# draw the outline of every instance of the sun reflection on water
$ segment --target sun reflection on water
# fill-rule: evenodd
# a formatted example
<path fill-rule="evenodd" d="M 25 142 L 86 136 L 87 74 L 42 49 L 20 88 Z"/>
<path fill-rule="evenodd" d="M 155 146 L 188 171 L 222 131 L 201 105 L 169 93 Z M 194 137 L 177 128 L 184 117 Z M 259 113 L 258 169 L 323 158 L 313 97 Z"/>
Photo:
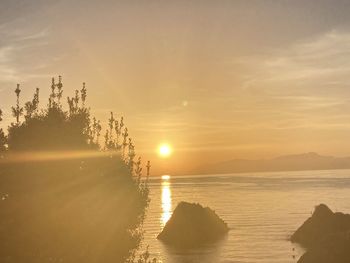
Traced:
<path fill-rule="evenodd" d="M 161 188 L 161 192 L 162 212 L 160 220 L 161 226 L 162 227 L 164 227 L 166 223 L 170 218 L 171 217 L 172 203 L 171 197 L 170 180 L 169 182 L 170 176 L 168 175 L 164 175 L 162 177 Z"/>

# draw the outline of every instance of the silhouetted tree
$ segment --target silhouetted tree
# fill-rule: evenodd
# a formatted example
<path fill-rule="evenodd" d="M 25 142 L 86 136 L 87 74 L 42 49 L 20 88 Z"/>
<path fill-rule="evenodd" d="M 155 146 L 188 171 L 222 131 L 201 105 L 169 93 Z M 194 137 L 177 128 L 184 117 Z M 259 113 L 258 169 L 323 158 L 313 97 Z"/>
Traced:
<path fill-rule="evenodd" d="M 20 86 L 21 85 L 17 84 L 17 87 L 15 91 L 16 97 L 16 107 L 12 107 L 12 113 L 13 115 L 16 119 L 16 123 L 18 126 L 19 122 L 19 118 L 23 115 L 23 107 L 20 107 L 19 99 L 21 91 Z"/>
<path fill-rule="evenodd" d="M 117 121 L 119 120 L 115 120 L 115 124 L 114 124 L 116 136 L 116 149 L 120 150 L 121 148 L 121 146 L 119 142 L 120 141 L 120 137 L 122 133 L 122 129 L 124 125 L 123 117 L 122 116 L 119 122 Z"/>
<path fill-rule="evenodd" d="M 6 146 L 5 146 L 7 142 L 5 133 L 4 132 L 2 128 L 0 128 L 0 152 L 2 152 L 6 150 Z M 0 123 L 3 119 L 2 118 L 3 113 L 1 109 L 0 110 Z"/>
<path fill-rule="evenodd" d="M 13 202 L 5 202 L 0 210 L 0 244 L 10 262 L 46 262 L 62 258 L 66 262 L 85 262 L 89 263 L 106 262 L 123 262 L 139 244 L 141 236 L 137 229 L 142 222 L 148 202 L 148 188 L 141 180 L 142 173 L 141 158 L 135 163 L 135 147 L 124 124 L 123 116 L 118 122 L 111 112 L 105 137 L 105 145 L 99 143 L 102 129 L 101 122 L 90 115 L 90 109 L 86 107 L 87 91 L 84 82 L 81 90 L 76 90 L 72 98 L 67 97 L 67 105 L 62 105 L 63 91 L 62 77 L 60 75 L 57 83 L 53 77 L 48 103 L 39 109 L 39 89 L 36 89 L 32 99 L 25 104 L 23 109 L 20 104 L 21 89 L 18 83 L 16 90 L 16 104 L 12 109 L 12 114 L 17 120 L 8 127 L 7 134 L 0 128 L 0 150 L 4 159 L 9 158 L 10 162 L 0 162 L 0 184 L 3 189 L 8 189 L 15 198 L 16 208 L 12 206 Z M 32 155 L 41 157 L 40 162 L 28 161 Z M 150 262 L 147 252 L 143 257 L 144 262 Z M 30 229 L 31 235 L 24 235 L 21 231 Z M 4 255 L 0 255 L 0 261 L 4 261 Z M 0 109 L 0 122 L 3 114 Z M 108 149 L 107 155 L 102 149 Z M 90 252 L 96 256 L 90 258 Z M 24 113 L 24 120 L 19 119 Z M 106 243 L 98 244 L 96 240 Z M 10 159 L 14 157 L 15 164 Z M 22 230 L 17 230 L 19 224 Z"/>
<path fill-rule="evenodd" d="M 85 82 L 83 82 L 83 87 L 80 92 L 81 93 L 82 107 L 85 108 L 85 103 L 87 96 L 87 91 L 85 86 Z"/>
<path fill-rule="evenodd" d="M 129 169 L 132 173 L 133 171 L 134 165 L 135 151 L 135 147 L 133 143 L 132 144 L 132 140 L 133 139 L 129 138 L 129 142 L 128 147 L 129 151 L 128 154 L 129 158 L 128 163 Z"/>
<path fill-rule="evenodd" d="M 106 133 L 105 141 L 105 145 L 106 149 L 112 150 L 116 149 L 115 144 L 113 137 L 113 130 L 115 121 L 114 117 L 113 112 L 110 112 L 110 118 L 108 120 L 108 125 L 109 129 Z"/>
<path fill-rule="evenodd" d="M 57 102 L 60 107 L 61 100 L 63 93 L 62 86 L 63 88 L 62 79 L 62 78 L 63 77 L 59 76 L 59 81 L 57 85 L 57 95 L 56 93 L 57 101 Z"/>
<path fill-rule="evenodd" d="M 128 145 L 127 139 L 129 134 L 128 135 L 128 130 L 125 126 L 124 132 L 122 134 L 123 138 L 122 149 L 122 155 L 125 160 L 125 152 L 126 148 Z"/>
<path fill-rule="evenodd" d="M 67 97 L 68 111 L 66 111 L 60 101 L 63 96 L 63 90 L 62 78 L 60 75 L 58 83 L 52 77 L 51 86 L 51 93 L 49 97 L 49 102 L 47 107 L 39 111 L 39 88 L 36 89 L 32 100 L 25 103 L 25 121 L 21 123 L 19 118 L 23 113 L 23 109 L 20 105 L 20 95 L 21 91 L 18 83 L 16 90 L 16 106 L 11 108 L 13 115 L 16 119 L 16 124 L 11 124 L 8 130 L 8 136 L 5 136 L 4 130 L 0 130 L 0 148 L 4 151 L 6 144 L 9 150 L 71 150 L 88 149 L 92 150 L 101 148 L 99 141 L 102 129 L 101 122 L 94 117 L 90 119 L 90 111 L 86 106 L 87 90 L 84 82 L 81 91 L 77 90 L 72 98 Z M 141 179 L 141 159 L 139 158 L 135 166 L 135 147 L 129 135 L 128 130 L 125 126 L 123 117 L 118 121 L 111 111 L 108 126 L 104 138 L 104 148 L 119 154 L 128 166 L 131 173 L 135 175 L 139 184 Z M 150 165 L 147 169 L 147 176 L 149 176 Z"/>
<path fill-rule="evenodd" d="M 125 263 L 156 263 L 159 261 L 155 258 L 151 258 L 151 256 L 149 252 L 149 248 L 147 245 L 146 251 L 145 251 L 138 256 L 138 259 L 135 252 L 130 256 Z"/>
<path fill-rule="evenodd" d="M 96 144 L 97 146 L 99 143 L 99 138 L 102 127 L 99 120 L 97 120 L 94 116 L 93 118 L 91 130 L 91 136 L 92 142 Z"/>
<path fill-rule="evenodd" d="M 39 103 L 39 88 L 37 88 L 35 93 L 34 94 L 32 101 L 30 101 L 26 102 L 24 107 L 26 112 L 25 115 L 25 119 L 27 120 L 31 118 L 33 114 L 35 114 L 37 112 Z"/>
<path fill-rule="evenodd" d="M 55 104 L 56 93 L 55 92 L 56 87 L 55 80 L 56 79 L 52 78 L 51 89 L 51 93 L 49 99 L 49 103 L 48 107 L 50 108 L 54 106 Z"/>
<path fill-rule="evenodd" d="M 79 107 L 79 93 L 77 90 L 72 102 L 68 97 L 69 113 L 65 111 L 60 103 L 63 93 L 63 88 L 62 79 L 60 75 L 57 85 L 52 77 L 51 90 L 48 107 L 39 112 L 38 110 L 39 98 L 39 88 L 34 94 L 33 99 L 25 104 L 26 113 L 24 122 L 20 123 L 19 118 L 23 113 L 23 109 L 19 103 L 19 96 L 21 91 L 18 84 L 15 91 L 17 98 L 17 102 L 16 107 L 12 107 L 13 114 L 16 119 L 16 124 L 12 124 L 8 130 L 8 146 L 9 150 L 46 150 L 91 149 L 98 147 L 90 138 L 90 113 L 88 109 L 84 107 Z M 86 99 L 86 91 L 84 91 L 84 99 Z"/>
<path fill-rule="evenodd" d="M 67 101 L 69 108 L 69 114 L 71 115 L 75 113 L 75 110 L 73 98 L 67 97 Z"/>
<path fill-rule="evenodd" d="M 108 149 L 109 143 L 109 132 L 107 129 L 104 137 L 105 139 L 105 148 Z"/>
<path fill-rule="evenodd" d="M 74 105 L 76 110 L 78 110 L 78 106 L 80 97 L 79 94 L 79 90 L 76 90 L 75 93 L 75 97 L 73 99 L 75 105 Z"/>
<path fill-rule="evenodd" d="M 135 170 L 135 172 L 137 179 L 138 184 L 140 185 L 141 181 L 142 173 L 141 161 L 141 157 L 139 157 L 135 165 L 136 165 Z"/>
<path fill-rule="evenodd" d="M 146 181 L 146 185 L 147 185 L 149 180 L 150 172 L 151 165 L 149 159 L 146 166 L 147 170 Z"/>

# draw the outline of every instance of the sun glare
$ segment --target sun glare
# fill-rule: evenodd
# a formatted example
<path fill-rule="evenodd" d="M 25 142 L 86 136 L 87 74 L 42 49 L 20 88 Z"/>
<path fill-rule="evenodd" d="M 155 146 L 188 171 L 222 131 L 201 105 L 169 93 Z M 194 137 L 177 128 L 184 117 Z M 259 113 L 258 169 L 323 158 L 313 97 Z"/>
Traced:
<path fill-rule="evenodd" d="M 169 146 L 171 145 L 166 144 L 162 144 L 159 146 L 159 150 L 158 151 L 160 156 L 164 158 L 169 157 L 171 155 L 172 151 L 171 147 Z"/>

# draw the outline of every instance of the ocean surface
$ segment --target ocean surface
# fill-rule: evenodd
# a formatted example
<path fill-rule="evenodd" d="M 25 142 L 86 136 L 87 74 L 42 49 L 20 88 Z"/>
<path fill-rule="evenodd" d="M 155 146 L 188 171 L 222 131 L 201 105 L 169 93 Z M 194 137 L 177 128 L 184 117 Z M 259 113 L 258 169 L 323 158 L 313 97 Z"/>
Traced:
<path fill-rule="evenodd" d="M 288 240 L 290 236 L 311 214 L 316 204 L 325 203 L 334 211 L 350 213 L 350 170 L 332 170 L 328 171 L 309 171 L 233 174 L 219 175 L 187 176 L 173 176 L 169 175 L 150 179 L 150 196 L 151 200 L 144 225 L 144 234 L 143 247 L 149 245 L 149 251 L 163 263 L 204 263 L 225 262 L 246 263 L 295 263 L 304 252 L 302 248 Z M 162 244 L 156 237 L 170 217 L 172 212 L 180 201 L 196 202 L 214 209 L 220 217 L 226 221 L 231 229 L 226 237 L 218 243 L 193 250 L 181 251 Z"/>

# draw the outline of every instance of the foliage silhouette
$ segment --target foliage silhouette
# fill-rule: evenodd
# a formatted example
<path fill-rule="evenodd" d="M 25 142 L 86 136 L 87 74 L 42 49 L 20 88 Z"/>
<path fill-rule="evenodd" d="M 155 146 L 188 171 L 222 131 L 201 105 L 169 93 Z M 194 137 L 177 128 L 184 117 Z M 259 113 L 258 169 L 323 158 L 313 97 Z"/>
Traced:
<path fill-rule="evenodd" d="M 146 250 L 137 257 L 136 254 L 137 253 L 132 253 L 132 255 L 127 259 L 126 263 L 156 263 L 158 262 L 156 258 L 151 258 L 149 251 L 149 247 L 147 246 Z"/>
<path fill-rule="evenodd" d="M 6 136 L 2 128 L 0 128 L 0 152 L 4 152 L 6 150 L 6 146 L 7 140 Z M 0 110 L 0 122 L 2 121 L 2 117 L 3 113 L 1 109 Z"/>
<path fill-rule="evenodd" d="M 0 149 L 3 153 L 0 163 L 0 194 L 2 198 L 0 213 L 0 262 L 122 262 L 132 255 L 138 246 L 142 236 L 138 228 L 142 224 L 146 208 L 149 202 L 147 182 L 141 179 L 140 171 L 134 169 L 135 148 L 127 132 L 123 131 L 123 145 L 119 144 L 122 129 L 127 131 L 122 117 L 119 123 L 113 118 L 107 130 L 109 135 L 106 145 L 100 145 L 99 140 L 102 129 L 101 122 L 90 115 L 90 109 L 86 107 L 87 90 L 84 82 L 81 91 L 77 90 L 72 98 L 67 98 L 68 110 L 62 105 L 63 91 L 62 77 L 56 82 L 52 79 L 50 96 L 46 107 L 39 109 L 39 89 L 36 90 L 32 99 L 21 106 L 21 91 L 18 84 L 15 91 L 17 104 L 11 109 L 16 122 L 9 124 L 7 136 L 1 128 L 0 133 Z M 0 110 L 0 122 L 3 115 Z"/>
<path fill-rule="evenodd" d="M 63 92 L 61 79 L 60 77 L 57 85 L 52 78 L 52 92 L 50 95 L 48 106 L 40 111 L 38 110 L 39 100 L 39 89 L 36 89 L 33 100 L 25 103 L 25 118 L 23 122 L 19 122 L 22 114 L 23 110 L 19 103 L 20 90 L 18 85 L 16 90 L 17 102 L 16 107 L 12 107 L 13 115 L 16 119 L 16 122 L 11 124 L 8 131 L 8 146 L 9 150 L 48 150 L 52 151 L 59 150 L 98 149 L 98 143 L 91 138 L 90 123 L 90 111 L 85 106 L 86 93 L 85 84 L 81 94 L 77 90 L 74 99 L 68 99 L 68 101 L 74 100 L 71 106 L 69 103 L 69 112 L 65 111 L 60 103 Z M 82 106 L 78 104 L 81 95 Z"/>

